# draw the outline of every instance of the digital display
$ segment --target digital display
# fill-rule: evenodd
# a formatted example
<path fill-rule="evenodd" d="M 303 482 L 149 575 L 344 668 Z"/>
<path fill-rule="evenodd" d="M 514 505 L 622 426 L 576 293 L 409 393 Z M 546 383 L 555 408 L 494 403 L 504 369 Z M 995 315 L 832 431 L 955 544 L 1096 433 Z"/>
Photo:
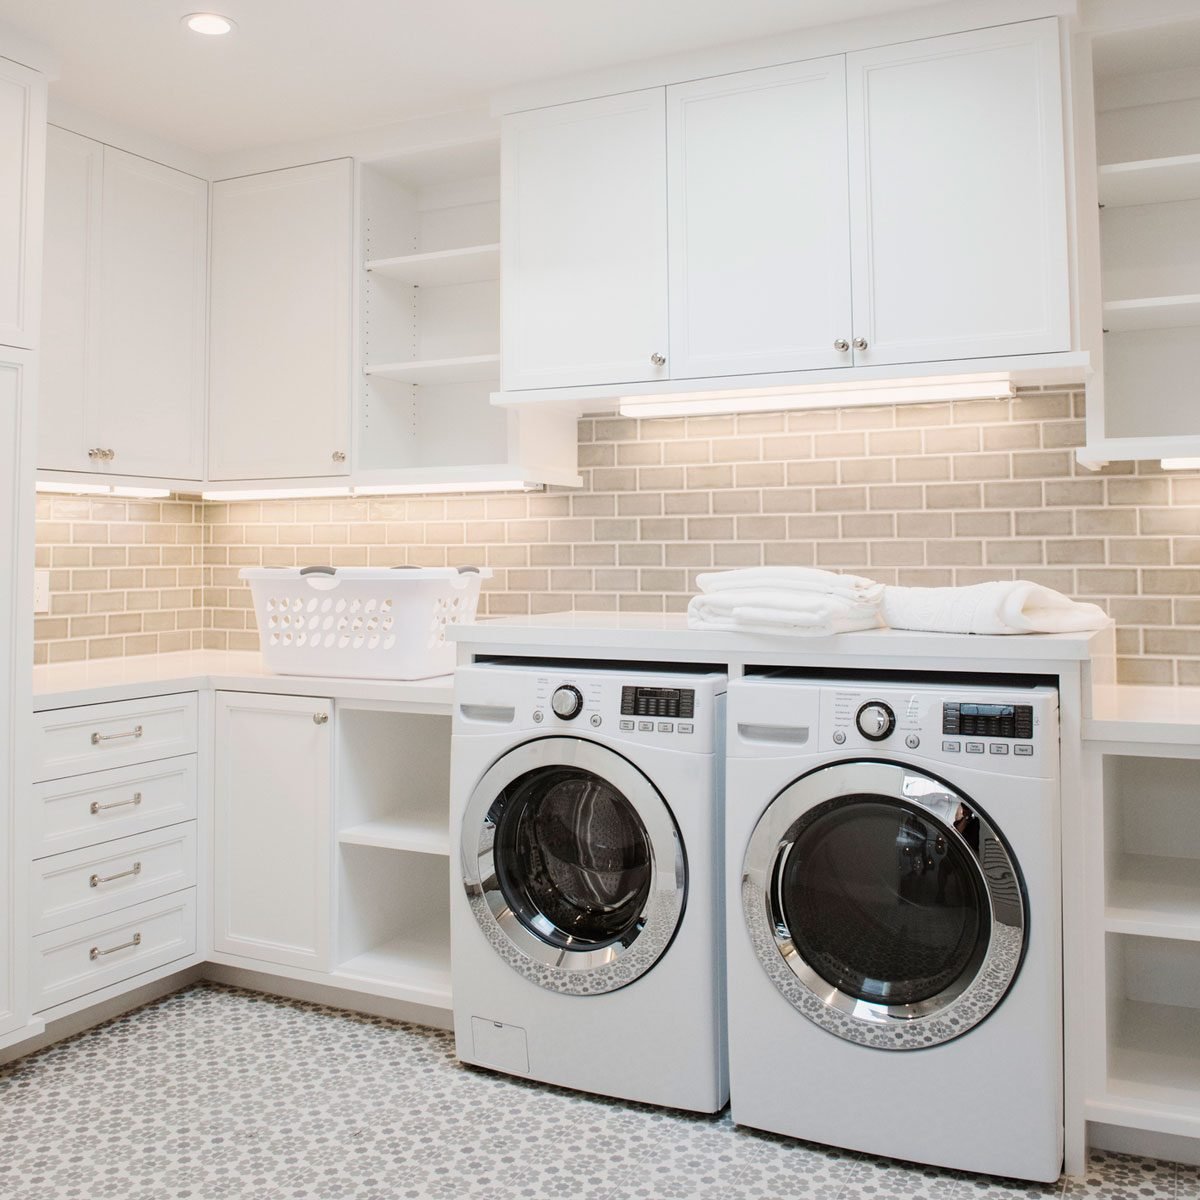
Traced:
<path fill-rule="evenodd" d="M 625 686 L 622 689 L 621 712 L 622 716 L 638 716 L 689 719 L 694 717 L 694 705 L 695 693 L 693 689 L 662 688 Z"/>
<path fill-rule="evenodd" d="M 1033 736 L 1033 708 L 1028 705 L 998 704 L 962 703 L 947 703 L 943 705 L 943 734 L 1030 740 Z"/>

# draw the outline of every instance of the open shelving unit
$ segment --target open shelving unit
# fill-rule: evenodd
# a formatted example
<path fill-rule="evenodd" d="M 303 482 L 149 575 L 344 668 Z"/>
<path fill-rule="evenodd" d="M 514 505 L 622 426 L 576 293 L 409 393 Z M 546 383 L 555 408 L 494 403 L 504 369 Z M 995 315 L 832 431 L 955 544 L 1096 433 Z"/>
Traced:
<path fill-rule="evenodd" d="M 339 712 L 339 777 L 335 818 L 337 843 L 334 977 L 350 982 L 366 982 L 396 998 L 445 1010 L 450 1002 L 449 929 L 449 801 L 450 721 L 447 715 L 401 711 L 386 706 L 344 707 Z"/>
<path fill-rule="evenodd" d="M 493 136 L 420 148 L 361 162 L 360 384 L 357 399 L 356 476 L 360 482 L 418 490 L 421 486 L 531 487 L 543 484 L 579 486 L 575 418 L 567 413 L 523 413 L 492 406 L 489 395 L 500 386 L 499 137 Z"/>

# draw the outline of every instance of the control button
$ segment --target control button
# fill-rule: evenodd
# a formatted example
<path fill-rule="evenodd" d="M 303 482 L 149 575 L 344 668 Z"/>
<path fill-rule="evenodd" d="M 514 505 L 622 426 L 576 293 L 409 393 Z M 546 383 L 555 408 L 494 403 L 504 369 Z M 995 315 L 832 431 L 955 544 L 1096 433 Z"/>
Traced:
<path fill-rule="evenodd" d="M 572 685 L 566 684 L 558 687 L 554 692 L 551 699 L 551 706 L 555 714 L 563 720 L 573 720 L 582 710 L 584 701 L 581 691 Z"/>
<path fill-rule="evenodd" d="M 677 726 L 677 732 L 681 734 L 692 734 L 694 731 L 694 724 L 690 723 L 679 723 Z"/>
<path fill-rule="evenodd" d="M 832 738 L 833 742 L 837 745 L 841 745 L 845 743 L 846 739 L 846 733 L 842 730 L 837 730 L 833 733 Z"/>
<path fill-rule="evenodd" d="M 961 742 L 955 741 L 942 741 L 942 749 L 944 752 L 955 753 L 961 752 Z"/>
<path fill-rule="evenodd" d="M 674 731 L 674 726 L 672 722 L 659 722 L 657 728 L 659 733 L 670 733 Z"/>
<path fill-rule="evenodd" d="M 1034 746 L 1030 744 L 1016 744 L 1014 747 L 1014 754 L 1018 756 L 1032 756 L 1034 753 Z"/>
<path fill-rule="evenodd" d="M 915 749 L 919 747 L 920 743 L 920 739 L 918 735 L 910 733 L 905 737 L 905 745 L 910 749 Z"/>
<path fill-rule="evenodd" d="M 602 723 L 602 716 L 598 713 L 593 713 L 589 719 L 590 725 L 593 727 L 599 727 Z"/>
<path fill-rule="evenodd" d="M 895 718 L 893 710 L 883 701 L 870 701 L 861 706 L 856 716 L 856 722 L 859 732 L 870 741 L 882 741 L 891 734 L 895 726 Z"/>
<path fill-rule="evenodd" d="M 535 710 L 532 715 L 532 718 L 535 723 L 541 723 L 544 719 L 544 713 L 540 710 Z"/>
<path fill-rule="evenodd" d="M 631 720 L 621 720 L 619 728 L 623 731 L 635 729 L 635 722 Z"/>
<path fill-rule="evenodd" d="M 989 750 L 992 755 L 1007 755 L 1009 752 L 1009 746 L 1005 743 L 990 743 Z"/>
<path fill-rule="evenodd" d="M 967 742 L 965 745 L 966 752 L 969 754 L 983 754 L 985 751 L 985 745 L 981 742 Z"/>
<path fill-rule="evenodd" d="M 640 721 L 638 724 L 639 731 L 644 732 L 652 732 L 654 729 L 654 723 L 651 721 Z"/>

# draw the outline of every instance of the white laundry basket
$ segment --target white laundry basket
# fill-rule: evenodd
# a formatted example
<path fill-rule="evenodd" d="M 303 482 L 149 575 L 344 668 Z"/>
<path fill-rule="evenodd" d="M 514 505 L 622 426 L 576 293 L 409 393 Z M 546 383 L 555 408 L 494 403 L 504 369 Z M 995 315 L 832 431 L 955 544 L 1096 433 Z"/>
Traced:
<path fill-rule="evenodd" d="M 449 673 L 455 668 L 455 649 L 444 633 L 448 625 L 474 622 L 482 578 L 492 575 L 488 568 L 306 568 L 244 568 L 239 577 L 248 581 L 252 590 L 264 662 L 275 673 L 351 678 L 418 679 Z"/>

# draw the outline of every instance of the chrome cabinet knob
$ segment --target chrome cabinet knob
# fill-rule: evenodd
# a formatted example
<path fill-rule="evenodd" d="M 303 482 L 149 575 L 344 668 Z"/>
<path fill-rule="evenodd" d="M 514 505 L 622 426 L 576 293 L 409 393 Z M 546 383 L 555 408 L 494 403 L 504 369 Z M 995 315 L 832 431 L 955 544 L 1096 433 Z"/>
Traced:
<path fill-rule="evenodd" d="M 346 453 L 340 450 L 336 450 L 331 454 L 332 460 L 336 463 L 344 463 L 346 460 Z"/>
<path fill-rule="evenodd" d="M 862 337 L 856 337 L 853 342 L 854 348 L 858 350 L 866 350 L 868 347 L 868 341 Z"/>
<path fill-rule="evenodd" d="M 112 461 L 115 457 L 115 453 L 114 449 L 96 448 L 88 450 L 88 457 L 93 461 Z"/>
<path fill-rule="evenodd" d="M 656 352 L 651 354 L 650 359 L 651 364 L 657 367 L 663 367 L 666 363 L 666 357 L 660 353 Z"/>
<path fill-rule="evenodd" d="M 318 712 L 313 714 L 313 722 L 317 725 L 323 725 L 327 723 L 329 718 L 327 713 L 323 712 Z"/>
<path fill-rule="evenodd" d="M 835 350 L 843 353 L 849 351 L 850 347 L 850 342 L 842 337 L 833 342 Z"/>

